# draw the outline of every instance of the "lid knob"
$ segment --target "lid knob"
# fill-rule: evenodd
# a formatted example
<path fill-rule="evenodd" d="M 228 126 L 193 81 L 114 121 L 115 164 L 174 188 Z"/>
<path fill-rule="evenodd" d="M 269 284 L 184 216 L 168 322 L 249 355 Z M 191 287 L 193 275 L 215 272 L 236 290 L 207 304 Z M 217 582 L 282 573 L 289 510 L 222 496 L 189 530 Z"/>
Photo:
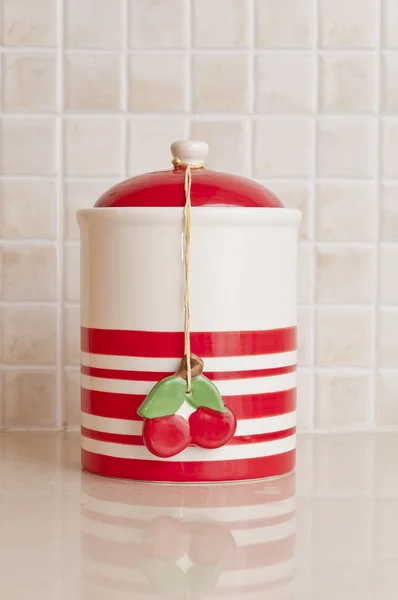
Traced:
<path fill-rule="evenodd" d="M 188 140 L 182 140 L 171 143 L 171 151 L 174 158 L 188 165 L 198 167 L 203 166 L 209 150 L 208 144 L 204 141 Z"/>

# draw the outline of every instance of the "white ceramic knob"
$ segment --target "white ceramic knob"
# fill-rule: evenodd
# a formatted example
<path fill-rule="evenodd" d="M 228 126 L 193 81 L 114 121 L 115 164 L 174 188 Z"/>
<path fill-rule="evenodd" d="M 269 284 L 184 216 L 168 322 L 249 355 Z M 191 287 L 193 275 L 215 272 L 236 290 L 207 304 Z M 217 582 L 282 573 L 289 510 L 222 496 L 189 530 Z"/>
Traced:
<path fill-rule="evenodd" d="M 196 167 L 203 166 L 209 150 L 208 144 L 204 141 L 188 140 L 182 140 L 171 143 L 171 151 L 174 159 L 178 159 L 183 163 Z"/>

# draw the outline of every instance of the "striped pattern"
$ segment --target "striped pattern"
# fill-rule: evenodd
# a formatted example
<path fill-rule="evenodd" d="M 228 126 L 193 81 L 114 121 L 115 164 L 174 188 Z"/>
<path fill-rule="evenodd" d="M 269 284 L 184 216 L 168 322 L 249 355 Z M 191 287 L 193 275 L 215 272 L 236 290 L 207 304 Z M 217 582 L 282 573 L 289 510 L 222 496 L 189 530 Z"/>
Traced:
<path fill-rule="evenodd" d="M 192 351 L 206 358 L 204 374 L 216 382 L 225 402 L 237 417 L 237 431 L 230 443 L 222 448 L 210 451 L 192 446 L 170 459 L 161 459 L 152 455 L 145 447 L 141 436 L 142 422 L 137 413 L 138 408 L 157 381 L 175 372 L 179 364 L 181 353 L 177 354 L 177 349 L 183 341 L 183 333 L 169 333 L 114 331 L 82 328 L 82 462 L 87 470 L 104 475 L 133 479 L 146 479 L 154 481 L 214 481 L 258 478 L 282 474 L 294 469 L 295 453 L 296 332 L 294 328 L 256 332 L 192 333 Z"/>
<path fill-rule="evenodd" d="M 293 596 L 295 521 L 294 475 L 290 474 L 274 481 L 212 487 L 204 486 L 187 487 L 138 484 L 131 488 L 122 483 L 96 487 L 83 473 L 81 516 L 82 584 L 89 597 L 100 590 L 116 600 L 121 600 L 128 597 L 157 598 L 159 593 L 167 589 L 170 596 L 185 597 L 177 592 L 180 585 L 187 586 L 193 566 L 209 560 L 209 548 L 213 547 L 213 559 L 201 574 L 200 582 L 207 585 L 206 598 L 228 598 L 240 600 L 259 598 L 287 600 Z M 159 562 L 170 567 L 157 570 Z"/>

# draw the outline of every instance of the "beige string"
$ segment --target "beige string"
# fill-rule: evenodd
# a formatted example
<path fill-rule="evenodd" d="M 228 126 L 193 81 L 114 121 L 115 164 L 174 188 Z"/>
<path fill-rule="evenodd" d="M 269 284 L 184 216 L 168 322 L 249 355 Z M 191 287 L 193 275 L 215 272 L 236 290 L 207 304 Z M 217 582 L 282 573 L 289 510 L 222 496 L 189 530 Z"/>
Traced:
<path fill-rule="evenodd" d="M 184 184 L 185 199 L 184 212 L 184 231 L 185 247 L 184 268 L 185 274 L 184 283 L 185 281 L 184 290 L 184 355 L 186 360 L 187 378 L 187 384 L 186 393 L 190 395 L 192 380 L 191 355 L 190 332 L 190 301 L 189 278 L 190 254 L 191 226 L 191 184 L 192 178 L 191 173 L 191 169 L 202 168 L 202 165 L 197 166 L 184 163 L 176 157 L 172 162 L 175 167 L 185 167 Z"/>

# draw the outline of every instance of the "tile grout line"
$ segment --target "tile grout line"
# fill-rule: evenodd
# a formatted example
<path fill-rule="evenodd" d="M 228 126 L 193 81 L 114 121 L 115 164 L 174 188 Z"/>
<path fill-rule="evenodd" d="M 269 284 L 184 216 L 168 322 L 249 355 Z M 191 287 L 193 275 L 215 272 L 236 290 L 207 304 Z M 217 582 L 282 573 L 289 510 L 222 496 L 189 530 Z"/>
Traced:
<path fill-rule="evenodd" d="M 376 41 L 376 49 L 377 61 L 374 75 L 375 83 L 377 121 L 376 126 L 376 163 L 375 176 L 376 198 L 374 203 L 375 233 L 373 256 L 373 311 L 372 336 L 372 360 L 370 380 L 371 384 L 368 411 L 368 429 L 377 431 L 377 378 L 378 356 L 378 322 L 379 282 L 379 268 L 380 260 L 379 256 L 380 244 L 380 202 L 382 187 L 380 178 L 381 172 L 381 123 L 382 101 L 382 40 L 384 20 L 384 2 L 375 3 Z M 372 480 L 372 520 L 371 527 L 372 545 L 371 549 L 373 562 L 377 559 L 376 542 L 377 529 L 376 512 L 377 501 L 376 494 L 376 450 L 377 442 L 373 439 L 371 472 Z"/>
<path fill-rule="evenodd" d="M 57 0 L 57 47 L 56 54 L 57 76 L 57 114 L 56 118 L 57 152 L 57 176 L 56 183 L 57 187 L 56 202 L 56 225 L 57 263 L 56 267 L 57 287 L 56 310 L 56 387 L 55 410 L 55 424 L 58 428 L 63 426 L 66 413 L 64 403 L 63 382 L 63 363 L 64 321 L 64 252 L 63 239 L 64 235 L 63 226 L 63 207 L 63 178 L 64 172 L 63 157 L 63 119 L 64 97 L 64 58 L 63 54 L 64 46 L 64 0 Z"/>
<path fill-rule="evenodd" d="M 192 125 L 195 116 L 194 111 L 194 92 L 193 88 L 194 84 L 193 63 L 193 56 L 194 34 L 193 30 L 194 10 L 193 0 L 189 0 L 186 4 L 187 41 L 186 39 L 187 47 L 185 53 L 186 53 L 187 63 L 187 70 L 185 80 L 185 102 L 186 114 L 190 116 L 185 127 L 189 128 L 185 135 L 188 139 L 192 137 L 191 135 Z"/>
<path fill-rule="evenodd" d="M 0 336 L 1 334 L 0 341 L 0 431 L 3 429 L 5 416 L 5 395 L 3 391 L 4 378 L 3 374 L 4 370 L 3 355 L 2 341 L 4 326 L 3 328 L 4 317 L 3 294 L 3 288 L 2 284 L 3 280 L 2 269 L 2 262 L 3 234 L 1 223 L 3 217 L 2 202 L 0 197 Z M 0 107 L 0 115 L 4 114 L 3 113 L 4 74 L 3 63 L 3 51 L 2 40 L 0 40 L 0 76 L 1 80 Z M 4 23 L 4 19 L 3 10 L 4 12 L 3 2 L 0 2 L 0 23 Z M 3 164 L 2 149 L 0 155 L 0 172 L 1 180 L 3 180 Z M 2 135 L 2 123 L 0 123 L 0 130 Z"/>
<path fill-rule="evenodd" d="M 56 429 L 65 425 L 66 409 L 64 398 L 63 343 L 65 334 L 64 325 L 64 247 L 63 243 L 64 233 L 64 206 L 63 185 L 64 161 L 63 150 L 63 120 L 64 98 L 64 27 L 65 5 L 64 0 L 57 0 L 56 5 L 57 23 L 56 21 L 57 35 L 56 60 L 56 99 L 57 113 L 55 118 L 56 134 L 56 145 L 55 149 L 57 162 L 56 193 L 56 228 L 55 237 L 57 245 L 56 256 L 56 295 L 56 370 L 55 374 L 56 380 L 55 408 L 54 412 Z M 56 563 L 57 578 L 55 590 L 57 596 L 63 595 L 63 547 L 59 542 L 56 554 Z M 62 539 L 62 511 L 60 494 L 56 504 L 55 522 L 57 537 Z M 55 480 L 56 487 L 61 491 L 62 483 L 59 469 L 57 469 Z M 60 463 L 60 444 L 57 443 L 57 463 Z"/>
<path fill-rule="evenodd" d="M 374 182 L 376 190 L 376 196 L 374 204 L 375 238 L 373 243 L 372 270 L 372 286 L 373 290 L 372 305 L 373 313 L 371 337 L 372 342 L 371 351 L 371 365 L 370 382 L 371 388 L 369 396 L 368 414 L 367 417 L 369 430 L 375 430 L 377 422 L 377 403 L 376 401 L 378 349 L 378 325 L 379 281 L 379 269 L 380 259 L 379 255 L 380 243 L 380 201 L 382 189 L 380 177 L 381 173 L 381 122 L 382 100 L 382 50 L 383 3 L 379 1 L 376 5 L 375 25 L 377 34 L 376 45 L 376 54 L 377 58 L 374 75 L 375 79 L 375 92 L 376 96 L 375 101 L 377 118 L 376 125 L 376 166 L 374 178 Z"/>
<path fill-rule="evenodd" d="M 317 129 L 318 125 L 319 91 L 318 87 L 319 77 L 319 29 L 320 9 L 319 4 L 320 0 L 312 0 L 313 13 L 313 42 L 312 53 L 315 61 L 314 80 L 314 90 L 313 141 L 313 158 L 311 182 L 312 191 L 309 203 L 309 228 L 308 237 L 312 244 L 310 272 L 310 344 L 308 360 L 311 375 L 310 380 L 310 419 L 309 428 L 312 433 L 315 429 L 315 399 L 316 377 L 315 373 L 316 361 L 316 304 L 315 300 L 316 288 L 316 246 L 315 242 L 316 234 L 316 193 L 317 171 Z M 312 563 L 314 556 L 314 516 L 312 510 L 309 517 L 310 537 L 310 543 L 309 554 Z M 314 474 L 314 442 L 312 439 L 310 449 L 311 452 L 310 461 L 312 472 Z M 315 491 L 314 475 L 313 474 L 310 481 L 311 490 L 309 494 L 311 499 L 314 497 Z M 314 585 L 311 577 L 309 584 L 310 599 L 314 598 Z"/>
<path fill-rule="evenodd" d="M 249 0 L 246 6 L 248 47 L 247 49 L 248 63 L 247 75 L 248 79 L 248 110 L 249 116 L 247 136 L 247 155 L 246 160 L 248 168 L 248 173 L 249 177 L 254 178 L 254 163 L 255 151 L 254 147 L 255 141 L 255 121 L 254 117 L 255 111 L 255 97 L 256 93 L 255 84 L 255 71 L 256 67 L 255 58 L 255 42 L 256 38 L 255 27 L 255 17 L 256 11 L 255 0 Z"/>
<path fill-rule="evenodd" d="M 309 365 L 311 369 L 310 392 L 310 408 L 311 414 L 310 429 L 315 431 L 315 402 L 316 378 L 315 374 L 316 360 L 316 277 L 317 270 L 316 251 L 316 197 L 317 175 L 318 115 L 320 95 L 319 88 L 319 27 L 320 11 L 319 0 L 313 0 L 314 13 L 313 18 L 314 37 L 313 42 L 313 51 L 315 63 L 314 74 L 314 93 L 313 146 L 313 160 L 311 182 L 311 196 L 309 206 L 310 219 L 309 226 L 309 240 L 312 240 L 312 246 L 310 272 L 311 276 L 310 283 L 310 334 Z"/>
<path fill-rule="evenodd" d="M 298 55 L 303 56 L 313 56 L 313 49 L 306 47 L 298 46 L 300 47 L 273 46 L 271 47 L 254 47 L 252 52 L 256 55 L 264 55 L 268 56 L 279 55 L 294 56 Z M 337 57 L 346 54 L 351 56 L 362 55 L 377 55 L 377 50 L 366 47 L 347 47 L 323 48 L 319 47 L 318 52 L 319 56 Z M 169 55 L 176 55 L 183 56 L 186 52 L 186 48 L 172 48 L 168 47 L 144 48 L 137 46 L 129 45 L 126 50 L 127 55 L 152 55 L 156 54 Z M 3 46 L 3 52 L 10 55 L 18 55 L 28 53 L 34 53 L 38 55 L 57 54 L 56 46 Z M 125 48 L 73 48 L 67 47 L 63 49 L 65 55 L 77 55 L 81 56 L 92 55 L 122 55 Z M 243 47 L 223 46 L 218 46 L 214 48 L 193 47 L 192 51 L 194 54 L 205 55 L 212 54 L 215 50 L 221 55 L 233 55 L 244 54 L 247 49 Z M 380 54 L 398 56 L 398 48 L 380 48 Z"/>
<path fill-rule="evenodd" d="M 122 20 L 123 24 L 122 35 L 122 62 L 121 66 L 122 70 L 120 88 L 120 94 L 121 108 L 123 116 L 122 121 L 123 126 L 122 137 L 122 150 L 121 154 L 122 166 L 121 170 L 123 179 L 128 178 L 129 166 L 129 101 L 130 93 L 129 70 L 129 57 L 128 53 L 129 37 L 129 18 L 130 14 L 129 7 L 129 0 L 122 0 Z"/>

